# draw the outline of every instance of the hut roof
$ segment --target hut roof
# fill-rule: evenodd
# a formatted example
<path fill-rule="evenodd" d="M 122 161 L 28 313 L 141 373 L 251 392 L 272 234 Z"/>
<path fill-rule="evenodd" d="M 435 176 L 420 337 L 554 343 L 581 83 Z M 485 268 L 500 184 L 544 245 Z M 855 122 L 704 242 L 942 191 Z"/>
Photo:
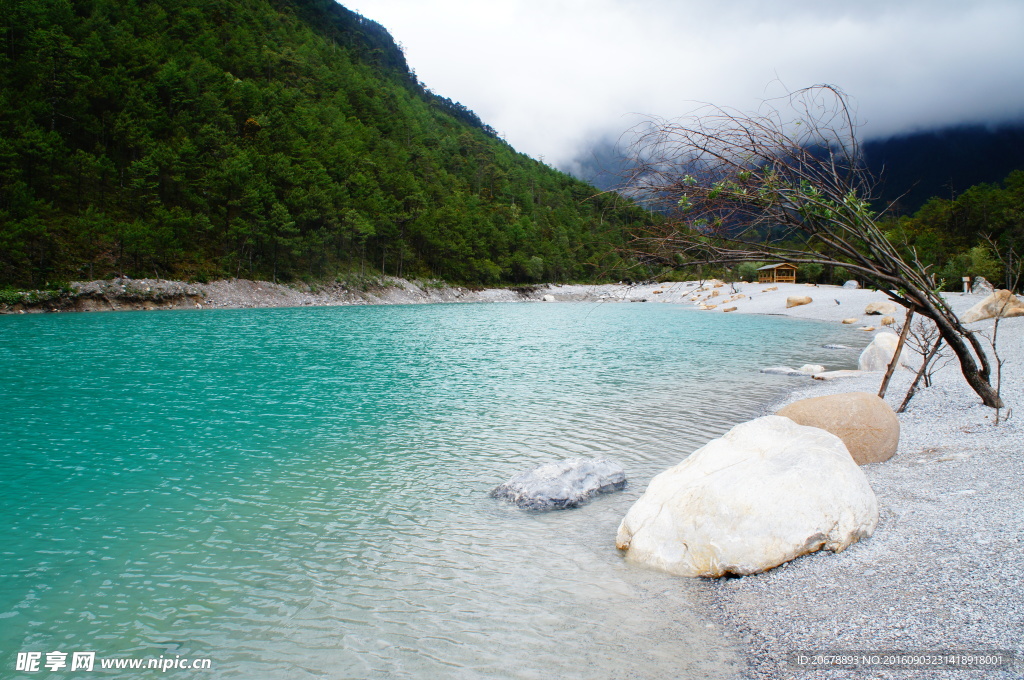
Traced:
<path fill-rule="evenodd" d="M 788 267 L 797 268 L 796 266 L 788 263 L 777 263 L 779 264 L 766 265 L 759 268 L 756 270 L 758 271 L 774 269 L 781 267 Z"/>

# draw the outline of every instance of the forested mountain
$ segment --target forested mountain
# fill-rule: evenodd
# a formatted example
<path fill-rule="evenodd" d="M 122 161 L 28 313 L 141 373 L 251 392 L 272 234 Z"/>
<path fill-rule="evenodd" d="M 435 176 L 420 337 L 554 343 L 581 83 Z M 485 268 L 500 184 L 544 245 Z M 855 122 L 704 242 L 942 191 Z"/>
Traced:
<path fill-rule="evenodd" d="M 1012 171 L 1024 169 L 1024 123 L 1008 124 L 997 126 L 959 126 L 919 132 L 882 139 L 869 140 L 863 145 L 868 166 L 880 181 L 877 192 L 881 204 L 887 205 L 894 202 L 896 213 L 907 214 L 915 212 L 932 196 L 951 198 L 978 184 L 999 182 Z"/>
<path fill-rule="evenodd" d="M 514 151 L 468 109 L 426 90 L 407 66 L 403 53 L 383 27 L 327 0 L 7 0 L 0 25 L 0 283 L 37 286 L 57 280 L 94 278 L 115 274 L 192 278 L 223 276 L 324 278 L 358 270 L 472 283 L 593 278 L 615 264 L 624 226 L 644 213 L 609 196 L 594 198 L 595 189 Z"/>

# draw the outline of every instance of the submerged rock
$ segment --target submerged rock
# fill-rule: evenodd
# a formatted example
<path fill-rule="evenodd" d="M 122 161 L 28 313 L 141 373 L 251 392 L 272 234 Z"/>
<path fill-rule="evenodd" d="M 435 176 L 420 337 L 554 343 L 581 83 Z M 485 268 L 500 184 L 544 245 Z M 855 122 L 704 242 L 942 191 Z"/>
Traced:
<path fill-rule="evenodd" d="M 620 524 L 615 543 L 627 559 L 680 576 L 718 577 L 728 573 L 742 575 L 757 573 L 822 548 L 836 552 L 873 533 L 878 521 L 878 502 L 864 474 L 856 464 L 840 438 L 821 429 L 803 426 L 781 416 L 766 416 L 738 425 L 719 439 L 713 440 L 679 464 L 656 476 Z"/>
<path fill-rule="evenodd" d="M 761 368 L 759 372 L 764 374 L 781 375 L 795 377 L 807 377 L 811 375 L 810 373 L 806 372 L 786 366 L 780 366 L 776 367 L 771 367 Z"/>
<path fill-rule="evenodd" d="M 597 494 L 614 492 L 624 488 L 626 481 L 625 471 L 617 463 L 604 459 L 570 458 L 557 462 L 547 463 L 520 473 L 496 487 L 489 493 L 492 497 L 503 498 L 523 508 L 538 510 L 547 510 L 577 507 Z"/>

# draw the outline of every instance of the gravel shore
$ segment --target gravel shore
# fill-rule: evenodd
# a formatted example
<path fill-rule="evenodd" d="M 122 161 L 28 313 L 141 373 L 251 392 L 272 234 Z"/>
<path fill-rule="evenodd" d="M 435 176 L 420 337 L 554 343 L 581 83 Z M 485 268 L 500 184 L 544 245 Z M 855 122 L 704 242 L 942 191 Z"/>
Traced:
<path fill-rule="evenodd" d="M 1020 417 L 1012 412 L 995 426 L 993 410 L 983 406 L 961 376 L 955 359 L 937 373 L 932 387 L 920 390 L 900 417 L 901 435 L 897 455 L 888 461 L 863 467 L 880 503 L 881 519 L 874 536 L 839 554 L 823 552 L 801 558 L 765 573 L 742 578 L 707 580 L 707 608 L 720 623 L 739 632 L 739 638 L 746 641 L 750 678 L 1024 678 L 1024 489 L 1024 428 Z M 869 291 L 781 284 L 778 291 L 762 292 L 767 286 L 747 283 L 748 302 L 739 301 L 737 313 L 768 313 L 838 322 L 843 318 L 858 317 L 858 323 L 873 323 L 863 312 L 866 304 L 884 297 Z M 806 650 L 829 654 L 896 651 L 936 653 L 992 652 L 1000 650 L 1016 654 L 1017 662 L 996 670 L 929 669 L 922 665 L 900 670 L 873 667 L 815 670 L 795 664 L 790 656 Z M 1023 408 L 1024 317 L 1001 320 L 997 346 L 1004 361 L 1002 393 L 1010 409 Z M 782 400 L 764 407 L 766 415 L 797 399 L 849 391 L 878 392 L 880 372 L 826 382 L 791 377 L 795 388 Z M 886 399 L 895 409 L 901 402 L 913 375 L 900 369 L 889 386 Z M 948 295 L 951 306 L 960 314 L 981 299 L 982 295 Z M 785 309 L 788 295 L 809 295 L 814 303 Z M 992 320 L 971 325 L 990 335 Z M 796 355 L 791 365 L 804 363 Z"/>

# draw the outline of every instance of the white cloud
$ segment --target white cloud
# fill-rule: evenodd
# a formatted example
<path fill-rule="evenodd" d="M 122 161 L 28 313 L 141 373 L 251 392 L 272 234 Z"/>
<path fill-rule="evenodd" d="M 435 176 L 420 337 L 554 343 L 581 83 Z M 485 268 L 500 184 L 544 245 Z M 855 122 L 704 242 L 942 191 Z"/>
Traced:
<path fill-rule="evenodd" d="M 929 126 L 1006 119 L 1024 114 L 1024 39 L 1024 4 L 1016 0 L 974 0 L 970 3 L 939 0 L 872 0 L 846 4 L 833 0 L 727 0 L 714 3 L 676 0 L 362 0 L 351 8 L 381 23 L 405 46 L 408 61 L 428 87 L 471 108 L 519 150 L 557 165 L 570 159 L 587 140 L 620 133 L 629 126 L 631 111 L 670 117 L 692 109 L 694 100 L 750 109 L 763 97 L 779 92 L 778 79 L 791 89 L 824 82 L 838 84 L 856 100 L 866 136 L 886 135 Z"/>

